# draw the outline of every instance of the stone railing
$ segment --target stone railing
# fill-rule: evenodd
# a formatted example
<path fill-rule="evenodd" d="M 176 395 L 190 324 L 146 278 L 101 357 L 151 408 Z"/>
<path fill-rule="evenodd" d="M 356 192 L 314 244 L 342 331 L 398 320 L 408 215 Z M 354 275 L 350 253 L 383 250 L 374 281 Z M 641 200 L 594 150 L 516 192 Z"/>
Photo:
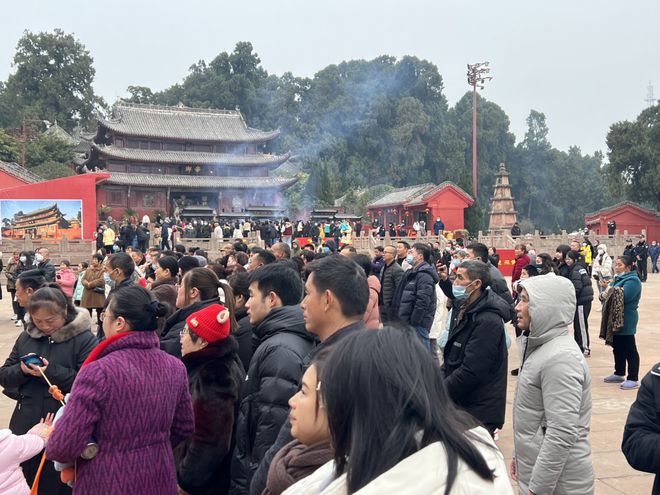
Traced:
<path fill-rule="evenodd" d="M 48 249 L 50 258 L 56 266 L 63 259 L 68 259 L 73 266 L 83 261 L 89 261 L 90 257 L 96 250 L 95 241 L 83 240 L 73 240 L 63 239 L 59 241 L 34 239 L 27 238 L 23 240 L 2 239 L 0 246 L 5 264 L 8 259 L 16 251 L 33 251 L 40 247 L 44 247 Z"/>
<path fill-rule="evenodd" d="M 584 234 L 571 235 L 565 231 L 560 234 L 541 235 L 538 231 L 533 234 L 525 234 L 518 237 L 512 237 L 509 232 L 498 231 L 496 232 L 485 232 L 479 231 L 478 236 L 478 241 L 488 246 L 492 246 L 498 249 L 512 249 L 518 244 L 523 243 L 527 245 L 531 244 L 537 253 L 545 252 L 553 255 L 560 244 L 569 244 L 574 239 L 580 242 L 587 236 L 593 245 L 597 240 L 607 246 L 608 252 L 611 256 L 617 256 L 622 254 L 627 244 L 626 240 L 632 240 L 633 244 L 637 244 L 642 235 L 646 235 L 644 230 L 641 234 L 631 235 L 625 230 L 621 232 L 617 230 L 614 236 L 604 235 L 598 235 L 592 232 Z"/>

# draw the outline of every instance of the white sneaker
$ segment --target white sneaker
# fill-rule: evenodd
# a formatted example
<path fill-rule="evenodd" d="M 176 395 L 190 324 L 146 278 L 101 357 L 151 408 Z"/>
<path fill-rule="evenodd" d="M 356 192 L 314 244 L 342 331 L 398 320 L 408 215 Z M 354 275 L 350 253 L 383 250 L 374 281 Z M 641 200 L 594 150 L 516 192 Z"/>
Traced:
<path fill-rule="evenodd" d="M 10 319 L 13 321 L 17 320 L 18 316 L 17 318 L 17 315 L 14 314 Z"/>
<path fill-rule="evenodd" d="M 23 326 L 23 323 L 19 320 L 17 320 L 15 324 L 15 326 L 19 327 Z"/>

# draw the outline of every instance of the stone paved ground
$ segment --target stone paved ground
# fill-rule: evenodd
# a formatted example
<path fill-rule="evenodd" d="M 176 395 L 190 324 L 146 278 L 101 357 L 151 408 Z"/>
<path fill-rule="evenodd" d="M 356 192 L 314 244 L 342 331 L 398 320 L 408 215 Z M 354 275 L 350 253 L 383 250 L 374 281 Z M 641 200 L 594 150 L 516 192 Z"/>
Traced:
<path fill-rule="evenodd" d="M 629 408 L 636 396 L 636 391 L 622 391 L 615 385 L 604 384 L 601 379 L 613 371 L 613 359 L 611 349 L 596 338 L 592 338 L 592 356 L 588 361 L 592 373 L 593 389 L 592 443 L 594 464 L 596 476 L 596 494 L 602 495 L 619 494 L 640 495 L 650 493 L 654 476 L 638 472 L 629 467 L 620 450 L 623 429 Z M 637 341 L 640 352 L 641 364 L 640 373 L 642 377 L 660 358 L 660 275 L 649 275 L 649 282 L 644 284 Z M 0 359 L 4 360 L 9 354 L 19 331 L 10 320 L 11 312 L 10 302 L 5 298 L 0 303 Z M 515 378 L 510 377 L 508 389 L 507 414 L 507 421 L 500 436 L 499 445 L 506 458 L 508 463 L 512 454 L 511 407 L 515 385 Z M 7 426 L 14 406 L 14 402 L 0 394 L 0 429 Z M 591 335 L 597 337 L 600 318 L 598 311 L 592 311 L 590 319 Z M 518 366 L 517 350 L 514 345 L 510 353 L 510 369 Z"/>

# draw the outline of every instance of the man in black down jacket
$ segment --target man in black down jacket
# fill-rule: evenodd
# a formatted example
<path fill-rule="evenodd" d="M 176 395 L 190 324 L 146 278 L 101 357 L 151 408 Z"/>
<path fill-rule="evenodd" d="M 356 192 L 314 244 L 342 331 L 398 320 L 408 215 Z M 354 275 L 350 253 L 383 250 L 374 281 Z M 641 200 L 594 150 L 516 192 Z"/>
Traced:
<path fill-rule="evenodd" d="M 505 322 L 512 321 L 515 315 L 514 304 L 511 293 L 505 280 L 499 269 L 490 262 L 487 245 L 480 243 L 471 243 L 466 248 L 467 254 L 466 258 L 469 260 L 480 260 L 487 264 L 491 278 L 489 288 L 493 292 L 502 298 L 510 308 L 509 315 L 504 320 Z M 452 291 L 452 284 L 448 277 L 447 268 L 447 263 L 444 263 L 438 267 L 440 278 L 439 286 L 448 298 L 453 301 L 455 298 Z"/>
<path fill-rule="evenodd" d="M 486 290 L 490 283 L 490 276 L 487 264 L 479 260 L 467 260 L 459 266 L 454 286 L 464 288 L 464 294 L 456 298 L 453 307 L 448 340 L 444 349 L 444 361 L 443 368 L 447 389 L 454 402 L 484 424 L 492 436 L 496 428 L 501 428 L 504 422 L 506 402 L 507 353 L 504 324 L 504 319 L 508 317 L 510 308 L 503 299 L 490 290 Z"/>
<path fill-rule="evenodd" d="M 392 304 L 393 308 L 393 314 L 397 315 L 399 319 L 415 328 L 424 345 L 430 350 L 429 331 L 433 322 L 437 303 L 435 287 L 439 280 L 437 272 L 429 263 L 430 257 L 430 249 L 427 244 L 417 243 L 411 247 L 412 263 L 413 268 L 405 272 L 398 287 Z M 410 262 L 410 255 L 407 260 Z"/>
<path fill-rule="evenodd" d="M 393 246 L 385 246 L 383 253 L 383 259 L 384 265 L 380 274 L 381 290 L 379 294 L 379 306 L 382 324 L 387 324 L 392 318 L 391 310 L 394 297 L 397 289 L 404 274 L 404 271 L 396 261 L 396 248 Z"/>
<path fill-rule="evenodd" d="M 353 261 L 344 256 L 329 256 L 310 263 L 306 268 L 308 275 L 306 283 L 306 295 L 301 305 L 307 329 L 319 337 L 320 343 L 304 360 L 305 371 L 317 353 L 334 345 L 339 341 L 364 329 L 363 317 L 369 298 L 369 289 L 364 271 Z M 287 420 L 282 427 L 276 441 L 266 454 L 253 478 L 250 488 L 250 495 L 261 495 L 266 486 L 270 465 L 274 457 L 280 449 L 293 440 L 290 422 Z"/>
<path fill-rule="evenodd" d="M 303 374 L 303 360 L 315 345 L 315 336 L 307 332 L 299 303 L 302 296 L 302 282 L 299 275 L 291 268 L 281 263 L 274 263 L 260 268 L 251 273 L 249 290 L 250 296 L 246 304 L 250 321 L 260 342 L 252 357 L 245 382 L 242 390 L 236 437 L 236 447 L 231 469 L 231 494 L 242 495 L 247 493 L 254 473 L 266 452 L 276 440 L 279 431 L 289 412 L 288 400 L 296 393 L 299 382 Z"/>
<path fill-rule="evenodd" d="M 643 379 L 636 398 L 630 409 L 623 435 L 622 450 L 630 466 L 637 470 L 656 474 L 652 494 L 660 493 L 660 446 L 660 363 L 657 363 Z"/>

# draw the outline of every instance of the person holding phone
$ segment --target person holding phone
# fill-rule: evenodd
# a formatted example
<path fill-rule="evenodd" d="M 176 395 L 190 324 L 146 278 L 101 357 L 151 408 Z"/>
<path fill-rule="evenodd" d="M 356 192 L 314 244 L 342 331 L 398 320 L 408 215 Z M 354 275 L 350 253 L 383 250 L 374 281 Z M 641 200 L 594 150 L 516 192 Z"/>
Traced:
<path fill-rule="evenodd" d="M 46 414 L 56 412 L 61 404 L 49 395 L 49 384 L 43 378 L 41 370 L 64 394 L 70 392 L 75 376 L 97 342 L 90 330 L 91 320 L 87 311 L 81 308 L 75 308 L 59 287 L 54 284 L 36 290 L 31 296 L 28 307 L 30 318 L 25 331 L 20 334 L 9 356 L 0 370 L 0 382 L 5 394 L 17 401 L 9 426 L 14 435 L 23 435 Z M 70 489 L 61 483 L 52 463 L 47 463 L 41 478 L 39 494 L 57 495 L 71 493 Z M 36 456 L 21 464 L 28 483 L 32 485 L 41 457 Z"/>

